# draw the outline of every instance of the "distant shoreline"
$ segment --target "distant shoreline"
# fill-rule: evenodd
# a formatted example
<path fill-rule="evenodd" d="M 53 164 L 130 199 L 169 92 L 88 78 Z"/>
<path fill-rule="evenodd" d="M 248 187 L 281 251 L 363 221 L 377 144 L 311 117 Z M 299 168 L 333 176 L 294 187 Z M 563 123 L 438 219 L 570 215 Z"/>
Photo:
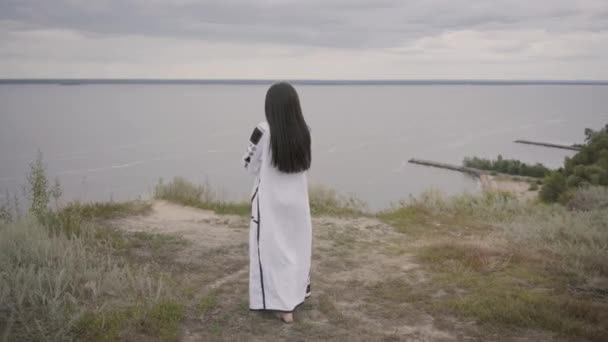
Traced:
<path fill-rule="evenodd" d="M 608 80 L 439 80 L 325 80 L 314 80 L 296 79 L 287 81 L 297 85 L 339 86 L 343 85 L 378 86 L 432 86 L 436 85 L 449 86 L 461 86 L 465 85 L 476 86 L 535 86 L 539 85 L 552 86 L 608 86 Z M 126 85 L 270 85 L 277 80 L 259 79 L 109 79 L 67 78 L 63 79 L 31 78 L 18 79 L 14 78 L 0 79 L 0 85 L 33 85 L 37 84 L 46 85 Z"/>

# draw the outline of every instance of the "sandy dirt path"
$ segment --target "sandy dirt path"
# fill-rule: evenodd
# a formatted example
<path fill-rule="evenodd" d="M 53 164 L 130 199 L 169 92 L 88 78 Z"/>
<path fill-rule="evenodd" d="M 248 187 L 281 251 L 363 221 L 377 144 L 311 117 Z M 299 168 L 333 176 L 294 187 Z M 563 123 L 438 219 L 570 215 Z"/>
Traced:
<path fill-rule="evenodd" d="M 408 237 L 375 218 L 369 217 L 345 218 L 323 217 L 313 219 L 313 250 L 312 281 L 313 295 L 296 313 L 296 324 L 284 325 L 268 315 L 248 311 L 248 246 L 248 219 L 242 217 L 217 215 L 213 212 L 180 206 L 164 201 L 154 201 L 152 213 L 144 216 L 130 217 L 115 220 L 112 224 L 129 232 L 142 232 L 176 236 L 186 240 L 187 244 L 171 255 L 166 263 L 180 286 L 186 286 L 193 305 L 182 325 L 182 341 L 224 340 L 249 340 L 270 341 L 288 339 L 311 340 L 425 340 L 442 341 L 457 340 L 470 333 L 465 326 L 461 331 L 447 331 L 437 325 L 434 318 L 411 305 L 391 302 L 390 298 L 378 297 L 377 288 L 396 286 L 401 282 L 410 286 L 421 286 L 428 278 L 410 254 L 403 251 L 401 246 L 407 242 Z M 197 310 L 201 302 L 208 302 L 211 295 L 214 303 L 213 309 Z"/>
<path fill-rule="evenodd" d="M 510 179 L 504 176 L 494 176 L 487 174 L 481 174 L 479 179 L 483 191 L 496 192 L 503 192 L 510 193 L 522 199 L 532 199 L 536 197 L 539 191 L 529 191 L 530 185 L 528 182 L 520 180 Z"/>

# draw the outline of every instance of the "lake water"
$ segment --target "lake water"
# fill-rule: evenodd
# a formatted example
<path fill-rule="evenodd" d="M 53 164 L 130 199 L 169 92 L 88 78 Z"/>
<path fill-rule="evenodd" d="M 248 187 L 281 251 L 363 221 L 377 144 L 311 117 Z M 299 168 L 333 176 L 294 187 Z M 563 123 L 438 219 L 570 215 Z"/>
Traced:
<path fill-rule="evenodd" d="M 199 183 L 208 182 L 221 191 L 225 199 L 243 199 L 249 193 L 252 181 L 241 168 L 241 160 L 252 128 L 264 118 L 263 106 L 267 84 L 90 84 L 69 86 L 54 84 L 0 84 L 0 190 L 17 191 L 25 181 L 28 165 L 39 149 L 43 152 L 50 178 L 58 177 L 62 183 L 65 199 L 96 200 L 120 200 L 148 196 L 159 179 L 181 176 Z M 431 188 L 437 188 L 448 194 L 464 191 L 479 191 L 475 180 L 459 173 L 409 164 L 407 160 L 414 157 L 459 164 L 465 156 L 495 157 L 499 154 L 527 162 L 541 162 L 551 167 L 558 167 L 571 152 L 512 143 L 517 139 L 571 143 L 582 142 L 584 127 L 599 128 L 608 122 L 608 85 L 347 85 L 297 85 L 305 116 L 313 131 L 313 158 L 310 181 L 331 187 L 342 193 L 355 195 L 369 203 L 372 208 L 379 208 Z"/>

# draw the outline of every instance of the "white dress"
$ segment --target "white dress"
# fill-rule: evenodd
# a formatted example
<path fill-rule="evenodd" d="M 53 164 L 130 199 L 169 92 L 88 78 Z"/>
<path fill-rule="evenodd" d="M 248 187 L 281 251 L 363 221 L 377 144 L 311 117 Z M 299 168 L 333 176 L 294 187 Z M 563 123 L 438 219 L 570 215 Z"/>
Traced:
<path fill-rule="evenodd" d="M 272 153 L 269 147 L 271 133 L 267 122 L 258 125 L 251 136 L 247 153 L 243 159 L 246 170 L 255 177 L 251 200 L 252 212 L 250 226 L 249 253 L 250 257 L 249 278 L 249 304 L 251 310 L 271 310 L 291 312 L 299 305 L 303 303 L 310 289 L 310 275 L 312 232 L 306 172 L 289 174 L 280 171 L 271 164 Z"/>

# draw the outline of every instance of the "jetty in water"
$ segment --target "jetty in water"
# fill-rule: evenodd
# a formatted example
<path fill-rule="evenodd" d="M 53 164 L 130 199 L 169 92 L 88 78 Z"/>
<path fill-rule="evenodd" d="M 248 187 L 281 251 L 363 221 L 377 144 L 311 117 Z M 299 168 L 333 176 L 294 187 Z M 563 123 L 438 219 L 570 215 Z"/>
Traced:
<path fill-rule="evenodd" d="M 553 148 L 566 149 L 576 151 L 580 151 L 582 147 L 575 145 L 567 145 L 552 143 L 542 142 L 538 142 L 526 140 L 516 140 L 515 143 L 534 145 Z"/>
<path fill-rule="evenodd" d="M 434 167 L 451 170 L 462 172 L 470 175 L 476 177 L 480 177 L 484 173 L 482 170 L 461 166 L 445 163 L 431 161 L 413 158 L 408 161 L 410 163 Z"/>
<path fill-rule="evenodd" d="M 410 163 L 439 168 L 451 170 L 460 172 L 465 173 L 476 178 L 482 178 L 482 176 L 499 176 L 514 180 L 526 182 L 535 182 L 539 180 L 538 178 L 530 177 L 529 176 L 513 175 L 498 172 L 494 171 L 490 171 L 467 167 L 446 163 L 432 161 L 420 159 L 413 158 L 407 161 Z"/>

